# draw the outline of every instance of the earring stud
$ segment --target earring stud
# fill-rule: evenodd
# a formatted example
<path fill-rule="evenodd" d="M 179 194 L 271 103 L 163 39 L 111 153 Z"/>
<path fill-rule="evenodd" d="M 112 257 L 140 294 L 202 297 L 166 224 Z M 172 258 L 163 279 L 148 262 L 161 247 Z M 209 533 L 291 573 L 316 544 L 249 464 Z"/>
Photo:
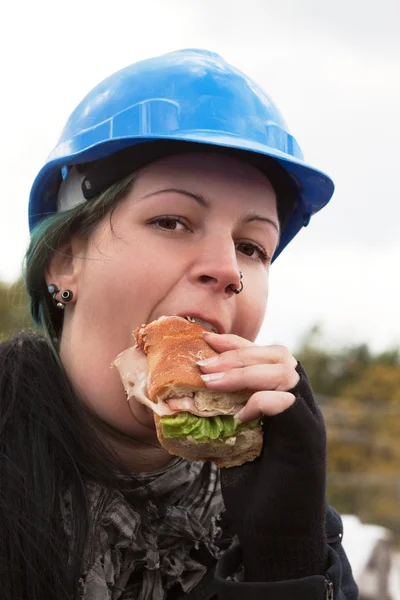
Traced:
<path fill-rule="evenodd" d="M 64 310 L 65 304 L 57 299 L 57 295 L 60 290 L 56 284 L 50 284 L 47 289 L 50 295 L 52 295 L 54 305 L 60 310 Z M 73 292 L 69 289 L 65 289 L 61 294 L 61 298 L 64 302 L 68 302 L 72 300 L 73 296 Z"/>
<path fill-rule="evenodd" d="M 67 302 L 71 301 L 73 297 L 73 293 L 71 290 L 67 289 L 62 292 L 61 297 L 65 302 Z"/>

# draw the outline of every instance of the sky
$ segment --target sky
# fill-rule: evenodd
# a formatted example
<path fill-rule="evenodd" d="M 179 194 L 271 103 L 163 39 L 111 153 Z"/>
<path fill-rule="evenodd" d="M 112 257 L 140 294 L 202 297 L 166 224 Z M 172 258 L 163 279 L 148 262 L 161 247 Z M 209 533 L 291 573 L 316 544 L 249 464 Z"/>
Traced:
<path fill-rule="evenodd" d="M 0 225 L 0 280 L 11 281 L 18 277 L 29 237 L 27 223 L 27 205 L 31 184 L 54 146 L 70 113 L 85 95 L 106 76 L 135 61 L 182 48 L 202 48 L 214 51 L 255 79 L 275 101 L 301 147 L 308 163 L 329 173 L 337 186 L 332 200 L 290 244 L 271 268 L 268 312 L 258 339 L 259 343 L 281 343 L 294 350 L 312 325 L 321 324 L 326 345 L 339 347 L 357 343 L 368 343 L 376 352 L 400 344 L 400 319 L 398 306 L 400 295 L 400 198 L 398 181 L 400 169 L 400 2 L 396 0 L 196 0 L 117 0 L 104 4 L 93 0 L 61 2 L 38 0 L 33 3 L 8 3 L 1 9 L 0 64 L 2 76 L 0 166 L 2 197 Z"/>

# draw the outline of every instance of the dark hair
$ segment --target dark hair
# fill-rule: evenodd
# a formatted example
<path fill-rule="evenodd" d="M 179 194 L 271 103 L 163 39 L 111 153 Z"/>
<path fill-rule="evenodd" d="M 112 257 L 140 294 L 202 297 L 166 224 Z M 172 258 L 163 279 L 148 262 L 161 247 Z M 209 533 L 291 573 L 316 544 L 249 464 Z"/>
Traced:
<path fill-rule="evenodd" d="M 116 206 L 127 194 L 131 188 L 136 174 L 131 172 L 122 179 L 116 182 L 90 202 L 84 202 L 67 211 L 60 213 L 56 213 L 45 219 L 36 226 L 31 235 L 31 240 L 25 258 L 24 277 L 26 286 L 30 299 L 31 312 L 34 323 L 41 328 L 51 343 L 57 346 L 56 341 L 61 334 L 63 315 L 61 311 L 56 309 L 48 292 L 45 279 L 46 270 L 54 253 L 59 251 L 60 247 L 74 235 L 86 239 L 90 237 L 106 215 L 111 215 Z"/>
<path fill-rule="evenodd" d="M 77 399 L 52 347 L 44 337 L 32 332 L 22 333 L 0 345 L 0 576 L 2 600 L 71 600 L 76 598 L 79 578 L 82 574 L 82 557 L 90 526 L 90 516 L 87 508 L 85 481 L 96 481 L 107 486 L 115 485 L 113 458 L 99 442 L 83 405 Z M 70 490 L 71 536 L 65 533 L 61 512 L 61 496 Z"/>
<path fill-rule="evenodd" d="M 2 600 L 74 600 L 78 598 L 79 580 L 83 572 L 84 548 L 90 548 L 89 532 L 95 529 L 94 514 L 88 511 L 86 484 L 91 481 L 113 488 L 124 486 L 123 467 L 97 434 L 105 427 L 76 396 L 58 356 L 57 348 L 62 326 L 62 313 L 54 307 L 47 289 L 44 275 L 52 255 L 70 235 L 89 236 L 129 190 L 135 175 L 130 174 L 94 200 L 48 218 L 35 229 L 26 257 L 25 274 L 27 288 L 30 295 L 32 316 L 42 333 L 24 332 L 0 345 L 0 580 Z M 62 497 L 68 490 L 70 499 L 71 531 L 67 536 L 61 514 Z"/>

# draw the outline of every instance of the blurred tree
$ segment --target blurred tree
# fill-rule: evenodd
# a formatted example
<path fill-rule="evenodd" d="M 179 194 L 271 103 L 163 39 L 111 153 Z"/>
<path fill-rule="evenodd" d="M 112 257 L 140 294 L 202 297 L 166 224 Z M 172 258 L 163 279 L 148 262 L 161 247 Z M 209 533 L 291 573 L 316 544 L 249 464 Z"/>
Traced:
<path fill-rule="evenodd" d="M 393 364 L 386 362 L 388 353 L 384 355 L 380 355 L 374 362 L 372 361 L 359 372 L 357 378 L 343 386 L 342 390 L 342 394 L 368 405 L 372 408 L 377 404 L 396 404 L 400 406 L 400 365 L 395 363 Z M 384 356 L 384 362 L 381 361 Z"/>
<path fill-rule="evenodd" d="M 30 315 L 28 299 L 22 279 L 10 284 L 0 282 L 0 340 L 5 339 L 11 335 L 12 333 L 21 329 L 31 327 L 32 323 Z"/>
<path fill-rule="evenodd" d="M 365 521 L 382 524 L 393 530 L 400 541 L 400 349 L 390 349 L 376 354 L 365 344 L 329 351 L 325 349 L 322 333 L 320 327 L 314 327 L 304 339 L 296 355 L 306 368 L 326 421 L 328 441 L 328 499 L 340 512 L 357 514 Z"/>

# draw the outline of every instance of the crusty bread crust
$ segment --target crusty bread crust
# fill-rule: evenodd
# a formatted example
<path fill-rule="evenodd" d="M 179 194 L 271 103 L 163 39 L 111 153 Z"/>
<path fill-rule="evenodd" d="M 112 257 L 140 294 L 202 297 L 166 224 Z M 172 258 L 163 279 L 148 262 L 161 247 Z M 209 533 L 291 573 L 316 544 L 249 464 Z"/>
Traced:
<path fill-rule="evenodd" d="M 221 414 L 235 414 L 247 401 L 252 393 L 248 389 L 230 393 L 210 391 L 201 377 L 201 372 L 197 361 L 213 357 L 218 355 L 207 343 L 202 335 L 202 331 L 209 331 L 206 327 L 189 321 L 181 317 L 173 316 L 159 319 L 136 329 L 134 333 L 137 342 L 147 356 L 148 371 L 150 375 L 147 382 L 147 393 L 150 400 L 158 402 L 167 400 L 171 398 L 192 397 L 195 405 L 199 411 L 217 411 Z"/>
<path fill-rule="evenodd" d="M 147 385 L 148 396 L 151 401 L 162 400 L 168 396 L 171 386 L 181 386 L 191 388 L 207 388 L 200 376 L 200 371 L 195 362 L 218 355 L 215 351 L 210 347 L 202 336 L 202 331 L 209 331 L 206 327 L 188 321 L 181 317 L 168 317 L 156 320 L 142 327 L 137 328 L 134 332 L 137 342 L 143 349 L 147 356 L 148 370 L 151 375 Z"/>
<path fill-rule="evenodd" d="M 263 434 L 261 426 L 250 428 L 243 428 L 236 436 L 205 442 L 201 442 L 197 441 L 192 438 L 165 438 L 162 433 L 162 428 L 159 416 L 154 413 L 154 418 L 156 427 L 157 435 L 161 445 L 171 454 L 181 457 L 188 460 L 199 461 L 212 461 L 220 468 L 225 468 L 239 466 L 246 462 L 252 461 L 260 455 L 263 442 Z"/>

